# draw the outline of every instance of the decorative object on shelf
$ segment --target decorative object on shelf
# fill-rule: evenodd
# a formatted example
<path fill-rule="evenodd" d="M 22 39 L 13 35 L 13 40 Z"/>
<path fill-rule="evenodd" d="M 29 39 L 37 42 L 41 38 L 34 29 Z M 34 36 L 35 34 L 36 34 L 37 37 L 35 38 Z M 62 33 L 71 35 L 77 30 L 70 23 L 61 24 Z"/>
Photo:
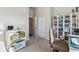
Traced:
<path fill-rule="evenodd" d="M 13 26 L 8 26 L 7 28 L 8 30 L 12 30 L 13 28 Z"/>
<path fill-rule="evenodd" d="M 19 26 L 17 29 L 18 30 L 20 30 Z"/>
<path fill-rule="evenodd" d="M 25 32 L 23 31 L 18 31 L 19 35 L 19 38 L 24 37 L 25 37 Z"/>
<path fill-rule="evenodd" d="M 78 7 L 76 7 L 76 12 L 78 12 Z"/>
<path fill-rule="evenodd" d="M 72 11 L 73 14 L 75 12 L 73 8 Z"/>
<path fill-rule="evenodd" d="M 75 7 L 75 9 L 72 9 L 72 13 L 79 12 L 79 7 Z"/>

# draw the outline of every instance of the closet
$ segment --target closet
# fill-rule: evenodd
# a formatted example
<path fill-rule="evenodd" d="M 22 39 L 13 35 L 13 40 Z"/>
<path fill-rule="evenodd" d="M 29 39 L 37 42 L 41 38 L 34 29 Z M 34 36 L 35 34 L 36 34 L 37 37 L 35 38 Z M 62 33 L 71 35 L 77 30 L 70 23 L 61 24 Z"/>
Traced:
<path fill-rule="evenodd" d="M 37 19 L 37 36 L 42 38 L 49 39 L 49 30 L 51 22 L 51 18 L 49 17 L 38 16 Z"/>
<path fill-rule="evenodd" d="M 43 17 L 38 17 L 38 36 L 44 38 L 45 38 L 45 18 Z"/>

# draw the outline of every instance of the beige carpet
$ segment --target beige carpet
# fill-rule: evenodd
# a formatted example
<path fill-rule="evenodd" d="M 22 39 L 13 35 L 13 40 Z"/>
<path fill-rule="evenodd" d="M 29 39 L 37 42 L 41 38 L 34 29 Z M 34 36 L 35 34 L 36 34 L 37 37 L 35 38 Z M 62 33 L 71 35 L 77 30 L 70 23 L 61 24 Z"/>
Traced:
<path fill-rule="evenodd" d="M 49 44 L 49 41 L 43 38 L 40 38 L 40 37 L 37 39 L 33 38 L 35 37 L 30 37 L 30 40 L 26 43 L 26 47 L 16 52 L 51 52 L 52 51 Z"/>

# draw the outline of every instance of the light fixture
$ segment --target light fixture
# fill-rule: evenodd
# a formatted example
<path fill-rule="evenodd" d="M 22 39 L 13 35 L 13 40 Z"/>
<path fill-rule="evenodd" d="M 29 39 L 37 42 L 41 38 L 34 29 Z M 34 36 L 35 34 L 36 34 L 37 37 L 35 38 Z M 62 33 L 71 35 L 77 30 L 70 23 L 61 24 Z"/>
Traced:
<path fill-rule="evenodd" d="M 3 31 L 0 31 L 0 34 L 3 34 Z"/>

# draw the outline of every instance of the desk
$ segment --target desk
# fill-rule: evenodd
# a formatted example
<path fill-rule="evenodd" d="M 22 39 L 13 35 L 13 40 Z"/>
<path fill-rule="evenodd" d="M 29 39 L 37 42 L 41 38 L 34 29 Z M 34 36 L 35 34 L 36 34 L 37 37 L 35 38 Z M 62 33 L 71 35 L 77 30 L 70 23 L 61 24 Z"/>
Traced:
<path fill-rule="evenodd" d="M 69 51 L 69 47 L 67 42 L 64 40 L 55 40 L 52 45 L 53 47 L 53 49 L 58 50 L 64 52 L 68 52 Z"/>

